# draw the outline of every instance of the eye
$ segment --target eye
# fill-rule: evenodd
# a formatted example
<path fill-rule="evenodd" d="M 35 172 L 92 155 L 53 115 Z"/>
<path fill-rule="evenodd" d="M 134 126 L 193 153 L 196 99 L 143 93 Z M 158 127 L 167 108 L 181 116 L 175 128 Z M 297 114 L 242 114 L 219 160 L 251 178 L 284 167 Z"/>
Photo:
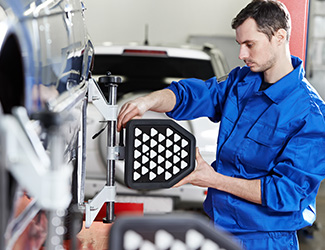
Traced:
<path fill-rule="evenodd" d="M 245 45 L 249 48 L 252 48 L 254 44 L 252 43 L 248 43 Z"/>

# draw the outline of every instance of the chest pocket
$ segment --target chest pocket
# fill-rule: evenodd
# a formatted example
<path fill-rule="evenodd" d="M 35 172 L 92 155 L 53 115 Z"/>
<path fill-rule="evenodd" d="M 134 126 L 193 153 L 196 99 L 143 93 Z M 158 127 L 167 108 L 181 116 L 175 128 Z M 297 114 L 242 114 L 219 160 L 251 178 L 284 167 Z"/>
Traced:
<path fill-rule="evenodd" d="M 286 138 L 286 134 L 282 131 L 260 123 L 256 123 L 251 129 L 248 133 L 244 140 L 243 144 L 239 153 L 239 159 L 244 165 L 248 167 L 247 171 L 249 172 L 249 167 L 253 171 L 257 169 L 268 171 L 274 166 L 274 161 L 277 156 L 281 151 L 285 143 Z"/>

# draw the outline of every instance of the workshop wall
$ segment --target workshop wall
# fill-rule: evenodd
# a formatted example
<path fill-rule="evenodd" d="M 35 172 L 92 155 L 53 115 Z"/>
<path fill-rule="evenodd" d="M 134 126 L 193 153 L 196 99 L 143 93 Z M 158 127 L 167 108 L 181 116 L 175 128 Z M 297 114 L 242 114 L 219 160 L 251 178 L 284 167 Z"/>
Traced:
<path fill-rule="evenodd" d="M 188 43 L 201 45 L 207 42 L 212 43 L 224 53 L 231 69 L 244 63 L 238 59 L 239 47 L 234 40 L 235 32 L 231 28 L 231 21 L 240 10 L 250 2 L 250 0 L 138 0 L 83 0 L 87 9 L 86 14 L 86 21 L 93 43 L 98 44 L 105 42 L 120 43 L 129 43 L 133 42 L 142 44 L 145 40 L 145 26 L 148 25 L 149 33 L 149 43 L 152 45 L 178 45 Z M 324 78 L 322 74 L 310 70 L 315 56 L 309 60 L 307 67 L 308 78 L 324 99 L 325 97 Z M 323 21 L 319 25 L 311 28 L 313 30 L 318 30 L 325 25 Z M 322 8 L 310 8 L 321 12 L 323 17 L 324 9 L 322 4 Z M 314 46 L 309 50 L 312 54 L 315 50 L 315 45 L 311 42 Z M 317 44 L 316 48 L 325 48 L 322 44 Z M 322 2 L 319 0 L 309 0 L 313 3 Z M 313 25 L 313 18 L 311 18 L 311 25 Z M 313 34 L 318 34 L 318 31 L 314 31 Z M 321 71 L 324 72 L 322 65 Z"/>
<path fill-rule="evenodd" d="M 86 19 L 90 35 L 95 44 L 98 44 L 107 41 L 115 43 L 127 43 L 132 42 L 143 43 L 145 39 L 145 26 L 149 25 L 149 40 L 150 44 L 183 44 L 187 42 L 190 35 L 212 35 L 226 37 L 234 37 L 234 32 L 231 28 L 231 19 L 251 0 L 146 0 L 83 0 L 87 9 L 86 14 Z"/>

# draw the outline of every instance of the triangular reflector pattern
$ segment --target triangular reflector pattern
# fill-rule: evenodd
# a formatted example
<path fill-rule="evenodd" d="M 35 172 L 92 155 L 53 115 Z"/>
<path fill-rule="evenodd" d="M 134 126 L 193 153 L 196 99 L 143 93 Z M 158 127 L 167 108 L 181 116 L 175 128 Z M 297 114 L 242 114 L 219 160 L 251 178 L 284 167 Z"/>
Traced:
<path fill-rule="evenodd" d="M 129 166 L 126 172 L 131 173 L 133 182 L 142 184 L 147 183 L 160 183 L 166 186 L 165 182 L 171 180 L 175 177 L 179 179 L 183 172 L 187 172 L 185 176 L 194 169 L 193 163 L 195 156 L 192 152 L 195 152 L 195 139 L 184 135 L 183 133 L 172 126 L 163 124 L 150 125 L 149 121 L 147 125 L 140 122 L 139 124 L 134 124 L 132 128 L 132 136 L 128 135 L 128 129 L 127 132 L 127 140 L 133 139 L 126 142 L 126 148 L 130 153 L 126 155 L 131 157 L 125 160 L 128 166 Z M 129 123 L 136 121 L 137 120 L 133 120 Z"/>

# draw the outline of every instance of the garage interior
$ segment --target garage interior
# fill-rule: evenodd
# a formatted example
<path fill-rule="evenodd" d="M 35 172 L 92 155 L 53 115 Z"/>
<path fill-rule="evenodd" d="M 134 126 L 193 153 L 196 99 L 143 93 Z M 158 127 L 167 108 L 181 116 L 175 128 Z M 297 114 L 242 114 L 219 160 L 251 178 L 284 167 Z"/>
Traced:
<path fill-rule="evenodd" d="M 92 75 L 98 83 L 103 82 L 100 86 L 93 82 L 89 83 L 89 90 L 87 110 L 87 130 L 85 140 L 87 147 L 85 155 L 85 177 L 84 190 L 79 194 L 86 202 L 82 225 L 75 229 L 78 233 L 75 239 L 64 239 L 63 245 L 55 249 L 101 249 L 118 250 L 117 245 L 129 237 L 131 243 L 123 243 L 124 249 L 131 250 L 140 240 L 130 232 L 141 231 L 141 226 L 131 226 L 143 223 L 144 230 L 160 230 L 152 225 L 152 221 L 172 231 L 179 226 L 173 222 L 193 224 L 203 238 L 212 237 L 208 231 L 212 229 L 203 210 L 202 203 L 206 196 L 206 189 L 194 188 L 190 185 L 174 189 L 170 188 L 181 179 L 177 179 L 165 186 L 159 185 L 150 190 L 156 176 L 152 175 L 137 186 L 135 179 L 124 180 L 127 145 L 123 145 L 122 141 L 127 140 L 130 145 L 139 144 L 139 153 L 143 159 L 150 154 L 159 154 L 152 151 L 155 146 L 145 148 L 137 135 L 126 134 L 127 139 L 113 137 L 109 132 L 116 134 L 116 123 L 102 123 L 114 117 L 122 104 L 134 98 L 166 86 L 160 81 L 155 87 L 149 86 L 155 77 L 155 70 L 148 72 L 150 76 L 146 82 L 135 81 L 139 88 L 132 86 L 133 71 L 120 77 L 118 65 L 105 68 L 105 58 L 102 67 L 99 55 L 105 55 L 107 46 L 117 49 L 121 46 L 145 46 L 180 47 L 184 49 L 199 48 L 208 53 L 213 53 L 224 62 L 218 71 L 227 73 L 236 66 L 245 66 L 244 62 L 238 59 L 239 47 L 235 40 L 235 33 L 231 26 L 231 19 L 251 0 L 208 0 L 204 1 L 192 0 L 163 0 L 159 1 L 145 0 L 84 0 L 86 25 L 94 47 L 95 59 L 94 64 L 96 70 L 96 55 L 101 68 Z M 292 52 L 303 59 L 306 70 L 306 77 L 321 96 L 325 100 L 325 0 L 305 0 L 298 3 L 288 0 L 282 0 L 292 12 L 294 30 L 291 45 Z M 174 174 L 184 170 L 183 178 L 189 173 L 185 171 L 188 167 L 195 168 L 189 162 L 185 162 L 186 157 L 194 152 L 189 137 L 183 129 L 177 130 L 179 125 L 197 136 L 197 144 L 202 150 L 202 157 L 208 161 L 214 161 L 217 138 L 218 127 L 207 125 L 207 119 L 199 119 L 195 123 L 183 122 L 167 126 L 175 126 L 175 130 L 169 131 L 174 138 L 179 137 L 180 144 L 173 144 L 174 152 L 169 152 L 185 164 L 183 168 L 174 168 Z M 320 187 L 317 197 L 317 218 L 313 226 L 300 230 L 298 234 L 300 250 L 325 250 L 325 182 Z M 230 240 L 227 233 L 219 230 L 215 239 L 231 249 L 238 249 Z M 172 136 L 159 131 L 162 121 L 157 128 L 146 131 L 145 127 L 140 133 L 147 133 L 152 143 L 160 143 L 153 140 L 155 133 L 164 138 Z M 122 218 L 126 215 L 133 217 L 130 221 L 120 222 L 111 233 L 111 228 L 117 218 Z M 143 118 L 150 119 L 167 119 L 167 117 L 150 113 Z M 205 245 L 210 247 L 195 249 L 219 249 L 218 245 Z M 126 63 L 116 55 L 115 61 L 121 60 L 119 64 L 126 67 Z M 151 220 L 140 221 L 136 219 L 148 216 Z M 105 96 L 109 104 L 103 102 L 99 97 Z M 113 86 L 107 93 L 107 81 Z M 121 143 L 116 149 L 112 144 Z M 158 216 L 167 216 L 162 221 Z M 114 234 L 114 243 L 109 243 L 112 238 Z M 33 205 L 26 200 L 26 206 Z M 48 247 L 43 245 L 40 249 L 44 250 Z M 18 247 L 2 249 L 23 249 Z M 156 249 L 148 247 L 140 250 Z M 128 152 L 137 150 L 131 147 Z M 142 124 L 134 125 L 138 129 Z M 164 172 L 166 180 L 170 178 Z M 96 206 L 102 208 L 94 211 Z M 121 58 L 129 56 L 125 53 Z M 76 212 L 73 216 L 81 216 Z M 123 86 L 122 81 L 128 83 Z M 145 185 L 146 181 L 151 184 Z"/>
<path fill-rule="evenodd" d="M 169 45 L 192 44 L 202 46 L 208 43 L 223 51 L 230 69 L 239 66 L 243 66 L 243 62 L 238 59 L 239 47 L 234 41 L 234 32 L 231 28 L 229 20 L 243 7 L 251 1 L 234 0 L 226 1 L 207 1 L 203 3 L 195 1 L 166 1 L 162 2 L 142 1 L 135 2 L 131 0 L 126 2 L 112 1 L 100 1 L 101 9 L 96 9 L 99 3 L 91 1 L 84 1 L 89 9 L 87 21 L 94 41 L 98 44 L 107 42 L 121 44 L 131 43 L 140 44 L 146 40 L 146 27 L 148 27 L 148 37 L 150 44 L 159 45 Z M 309 12 L 308 41 L 306 48 L 306 71 L 308 79 L 324 99 L 325 95 L 324 64 L 325 39 L 322 29 L 325 22 L 324 16 L 325 8 L 325 1 L 311 0 Z M 320 189 L 317 200 L 317 223 L 314 227 L 299 233 L 300 249 L 325 249 L 325 232 L 324 228 L 325 222 L 325 189 L 323 184 Z M 161 206 L 154 206 L 151 198 L 139 197 L 143 201 L 147 198 L 145 209 L 163 213 Z M 159 197 L 157 204 L 166 204 L 166 211 L 171 211 L 173 206 L 166 198 Z M 89 189 L 91 196 L 96 188 L 99 180 L 93 182 L 89 180 Z M 105 26 L 106 32 L 95 28 L 99 19 Z M 106 10 L 111 8 L 123 10 L 105 15 Z M 135 6 L 129 9 L 124 6 Z M 91 171 L 90 175 L 97 175 Z M 131 196 L 132 201 L 137 199 Z M 123 19 L 123 22 L 115 21 Z M 123 197 L 117 197 L 123 201 Z M 290 4 L 288 0 L 285 4 Z"/>

